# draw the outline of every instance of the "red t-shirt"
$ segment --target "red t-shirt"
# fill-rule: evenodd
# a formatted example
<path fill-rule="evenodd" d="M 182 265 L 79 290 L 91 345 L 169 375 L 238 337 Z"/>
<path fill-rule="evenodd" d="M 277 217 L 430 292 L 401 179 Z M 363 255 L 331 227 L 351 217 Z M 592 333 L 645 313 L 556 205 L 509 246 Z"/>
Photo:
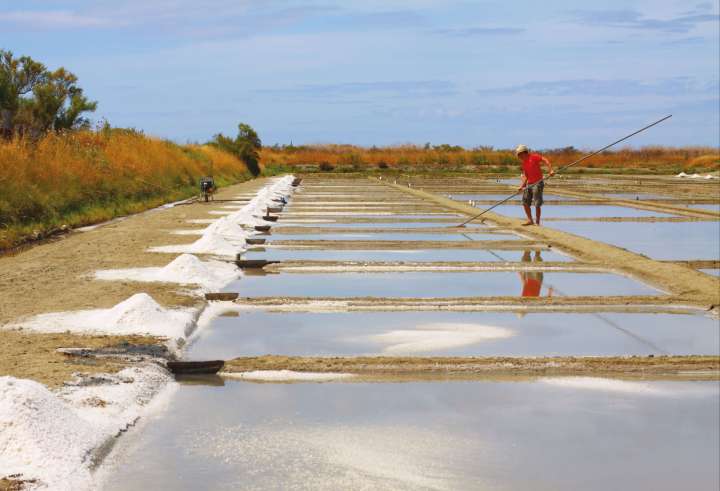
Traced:
<path fill-rule="evenodd" d="M 543 173 L 541 168 L 542 156 L 536 153 L 530 153 L 522 162 L 522 168 L 523 172 L 527 179 L 527 184 L 532 184 L 537 182 L 543 179 Z"/>

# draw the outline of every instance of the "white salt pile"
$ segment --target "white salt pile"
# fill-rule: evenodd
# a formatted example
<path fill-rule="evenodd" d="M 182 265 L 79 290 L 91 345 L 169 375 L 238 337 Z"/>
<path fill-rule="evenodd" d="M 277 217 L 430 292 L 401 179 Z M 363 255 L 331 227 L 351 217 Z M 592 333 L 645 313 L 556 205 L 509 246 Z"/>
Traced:
<path fill-rule="evenodd" d="M 175 384 L 167 384 L 173 379 L 162 369 L 153 363 L 122 370 L 116 375 L 105 375 L 106 383 L 101 385 L 80 381 L 79 385 L 66 387 L 57 392 L 50 391 L 47 387 L 34 381 L 5 376 L 0 378 L 0 476 L 19 474 L 19 479 L 37 481 L 30 487 L 41 487 L 57 490 L 89 490 L 99 488 L 93 477 L 92 468 L 102 448 L 121 431 L 125 430 L 149 409 L 149 402 L 165 387 L 174 388 Z"/>
<path fill-rule="evenodd" d="M 162 282 L 184 284 L 195 284 L 200 286 L 202 290 L 207 291 L 218 290 L 240 276 L 240 270 L 234 265 L 226 262 L 216 261 L 208 261 L 204 262 L 192 254 L 182 254 L 164 267 L 133 268 L 95 271 L 95 278 L 103 280 L 124 280 L 146 282 Z"/>
<path fill-rule="evenodd" d="M 158 304 L 152 297 L 145 293 L 138 293 L 109 309 L 100 309 L 42 314 L 9 326 L 13 328 L 19 327 L 44 332 L 89 332 L 121 335 L 134 334 L 144 334 L 169 338 L 171 340 L 185 340 L 194 328 L 196 312 L 194 309 L 167 309 Z"/>
<path fill-rule="evenodd" d="M 295 177 L 290 175 L 276 179 L 270 184 L 261 189 L 248 203 L 236 211 L 211 211 L 210 214 L 223 215 L 220 219 L 214 221 L 202 232 L 202 236 L 195 243 L 153 247 L 148 250 L 152 252 L 204 254 L 234 257 L 245 250 L 247 236 L 254 234 L 253 226 L 264 225 L 271 223 L 263 219 L 268 207 L 277 205 L 276 200 L 289 197 L 293 190 L 292 183 Z M 192 223 L 206 223 L 196 220 Z"/>
<path fill-rule="evenodd" d="M 154 252 L 177 253 L 206 254 L 218 256 L 235 257 L 244 250 L 244 246 L 234 244 L 220 235 L 210 233 L 206 233 L 198 240 L 190 244 L 182 244 L 163 246 L 150 247 L 149 251 Z"/>

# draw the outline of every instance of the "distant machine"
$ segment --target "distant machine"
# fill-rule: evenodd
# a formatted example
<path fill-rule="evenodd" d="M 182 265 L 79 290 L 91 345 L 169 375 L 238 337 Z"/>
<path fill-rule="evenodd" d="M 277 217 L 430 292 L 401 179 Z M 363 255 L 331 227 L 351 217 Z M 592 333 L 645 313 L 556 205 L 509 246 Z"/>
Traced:
<path fill-rule="evenodd" d="M 204 199 L 205 202 L 207 202 L 214 199 L 214 195 L 216 188 L 214 180 L 212 176 L 207 176 L 200 179 L 200 187 L 201 195 Z"/>

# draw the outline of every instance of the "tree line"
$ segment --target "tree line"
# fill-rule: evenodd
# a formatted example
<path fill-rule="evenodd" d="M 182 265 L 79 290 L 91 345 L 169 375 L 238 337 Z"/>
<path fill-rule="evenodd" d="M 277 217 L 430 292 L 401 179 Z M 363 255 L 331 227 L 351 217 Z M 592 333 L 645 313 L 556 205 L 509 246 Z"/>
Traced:
<path fill-rule="evenodd" d="M 9 138 L 19 135 L 37 138 L 49 131 L 58 131 L 85 128 L 89 127 L 90 121 L 84 115 L 89 112 L 94 112 L 98 102 L 89 100 L 78 85 L 76 76 L 62 67 L 52 71 L 43 64 L 34 60 L 28 56 L 15 57 L 11 51 L 0 50 L 0 131 L 4 137 Z"/>
<path fill-rule="evenodd" d="M 36 140 L 51 131 L 58 132 L 85 129 L 90 129 L 91 122 L 87 115 L 97 109 L 98 103 L 87 98 L 79 85 L 77 76 L 62 67 L 55 70 L 48 69 L 44 64 L 26 56 L 17 57 L 10 51 L 0 49 L 0 136 L 9 139 L 18 136 Z M 207 144 L 219 148 L 236 156 L 242 160 L 253 175 L 258 175 L 260 171 L 259 159 L 262 143 L 256 131 L 249 124 L 239 123 L 238 134 L 232 138 L 219 133 Z"/>

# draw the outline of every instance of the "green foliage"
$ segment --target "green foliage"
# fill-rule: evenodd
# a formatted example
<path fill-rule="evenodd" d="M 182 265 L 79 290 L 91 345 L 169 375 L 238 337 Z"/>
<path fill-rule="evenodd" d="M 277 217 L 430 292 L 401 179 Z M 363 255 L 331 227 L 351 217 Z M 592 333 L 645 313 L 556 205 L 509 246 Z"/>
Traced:
<path fill-rule="evenodd" d="M 238 126 L 238 133 L 235 139 L 226 136 L 221 133 L 217 134 L 209 144 L 235 155 L 243 161 L 253 176 L 258 176 L 260 173 L 260 155 L 259 153 L 262 148 L 262 142 L 255 130 L 249 125 L 241 122 Z"/>
<path fill-rule="evenodd" d="M 441 145 L 436 145 L 432 148 L 437 151 L 444 152 L 461 152 L 465 149 L 461 146 L 455 146 L 447 144 L 439 144 Z"/>
<path fill-rule="evenodd" d="M 63 67 L 51 72 L 42 64 L 26 56 L 15 58 L 11 52 L 0 50 L 0 131 L 5 137 L 21 134 L 37 138 L 48 131 L 59 131 L 85 128 L 89 127 L 89 121 L 83 114 L 97 110 L 97 102 L 91 101 L 84 96 L 83 91 L 77 84 L 78 78 Z"/>

